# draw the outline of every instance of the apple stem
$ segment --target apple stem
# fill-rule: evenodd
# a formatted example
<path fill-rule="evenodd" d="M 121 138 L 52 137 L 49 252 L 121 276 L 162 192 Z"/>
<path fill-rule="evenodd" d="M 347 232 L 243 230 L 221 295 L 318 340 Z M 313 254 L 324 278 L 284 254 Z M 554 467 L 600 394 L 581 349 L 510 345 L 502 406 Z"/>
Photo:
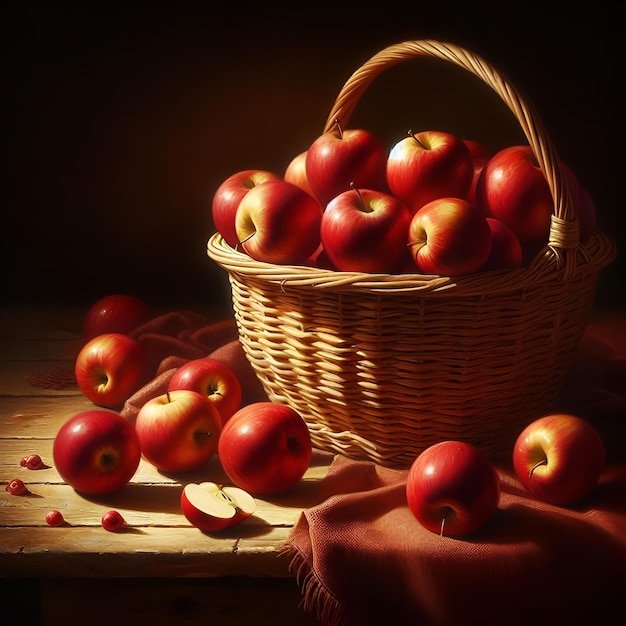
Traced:
<path fill-rule="evenodd" d="M 535 464 L 531 469 L 529 473 L 529 479 L 532 479 L 533 474 L 536 469 L 540 466 L 548 464 L 547 463 L 547 459 L 544 458 Z"/>
<path fill-rule="evenodd" d="M 343 130 L 340 122 L 338 118 L 335 118 L 335 124 L 338 130 L 340 139 L 343 139 Z"/>
<path fill-rule="evenodd" d="M 408 133 L 409 136 L 413 137 L 413 138 L 422 148 L 426 149 L 423 143 L 419 141 L 415 134 L 412 130 L 409 130 Z"/>
<path fill-rule="evenodd" d="M 444 537 L 444 529 L 447 517 L 447 511 L 446 513 L 442 519 L 440 530 L 440 536 Z"/>
<path fill-rule="evenodd" d="M 354 183 L 355 182 L 350 182 L 350 186 L 357 194 L 361 204 L 363 211 L 367 211 L 367 209 L 363 200 L 363 198 L 359 190 Z"/>

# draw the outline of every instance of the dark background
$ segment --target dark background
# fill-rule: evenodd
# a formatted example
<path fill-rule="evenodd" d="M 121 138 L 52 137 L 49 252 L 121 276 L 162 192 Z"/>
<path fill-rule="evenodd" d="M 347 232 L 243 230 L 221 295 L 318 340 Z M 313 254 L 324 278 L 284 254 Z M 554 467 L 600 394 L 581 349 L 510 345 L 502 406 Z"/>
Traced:
<path fill-rule="evenodd" d="M 85 303 L 112 291 L 129 291 L 161 306 L 230 304 L 226 275 L 206 255 L 206 242 L 214 230 L 210 215 L 210 200 L 220 181 L 237 170 L 256 167 L 283 171 L 290 158 L 308 146 L 319 133 L 343 82 L 369 57 L 387 45 L 410 39 L 435 38 L 466 46 L 496 65 L 535 104 L 562 159 L 572 167 L 597 201 L 601 227 L 617 239 L 619 250 L 624 249 L 624 43 L 617 11 L 599 3 L 537 6 L 520 3 L 379 2 L 377 6 L 312 3 L 303 5 L 167 2 L 94 3 L 13 2 L 2 10 L 3 127 L 2 270 L 1 300 L 6 303 Z M 525 139 L 505 105 L 476 78 L 445 63 L 419 59 L 390 69 L 377 79 L 360 102 L 350 124 L 377 130 L 390 145 L 411 130 L 438 128 L 483 141 L 494 150 Z M 626 306 L 621 279 L 625 264 L 621 252 L 616 262 L 601 274 L 596 301 L 598 306 Z"/>

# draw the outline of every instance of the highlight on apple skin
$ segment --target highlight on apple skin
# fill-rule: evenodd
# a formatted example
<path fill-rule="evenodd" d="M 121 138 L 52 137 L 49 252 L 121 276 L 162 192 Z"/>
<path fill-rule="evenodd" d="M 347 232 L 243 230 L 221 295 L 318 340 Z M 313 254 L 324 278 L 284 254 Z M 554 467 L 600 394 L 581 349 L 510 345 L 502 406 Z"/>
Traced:
<path fill-rule="evenodd" d="M 406 485 L 407 502 L 411 511 L 420 524 L 430 531 L 445 536 L 465 536 L 477 531 L 489 521 L 498 507 L 500 495 L 500 478 L 495 468 L 486 455 L 477 447 L 465 442 L 446 440 L 432 445 L 419 454 L 409 469 Z"/>
<path fill-rule="evenodd" d="M 243 407 L 232 416 L 223 427 L 218 444 L 218 456 L 225 472 L 235 485 L 254 495 L 276 495 L 284 492 L 296 485 L 308 469 L 312 454 L 312 444 L 308 426 L 300 414 L 290 407 L 269 401 L 253 403 Z"/>
<path fill-rule="evenodd" d="M 571 504 L 588 495 L 598 483 L 605 464 L 605 447 L 601 436 L 591 423 L 578 416 L 565 413 L 555 413 L 540 417 L 527 425 L 520 433 L 513 448 L 513 463 L 515 472 L 521 483 L 532 496 L 549 503 L 562 506 Z"/>
<path fill-rule="evenodd" d="M 84 494 L 97 495 L 114 493 L 127 484 L 134 475 L 139 465 L 141 457 L 140 444 L 135 430 L 131 424 L 115 412 L 102 409 L 92 409 L 78 413 L 67 420 L 58 431 L 53 444 L 53 459 L 55 468 L 63 480 L 77 491 Z"/>

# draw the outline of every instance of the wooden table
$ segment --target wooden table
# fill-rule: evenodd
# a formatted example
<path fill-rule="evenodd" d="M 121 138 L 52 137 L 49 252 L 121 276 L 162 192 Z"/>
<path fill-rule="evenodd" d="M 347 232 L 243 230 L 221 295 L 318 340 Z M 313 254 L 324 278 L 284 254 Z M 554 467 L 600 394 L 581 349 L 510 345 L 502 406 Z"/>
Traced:
<path fill-rule="evenodd" d="M 68 417 L 93 406 L 77 388 L 54 390 L 37 388 L 26 381 L 28 372 L 42 373 L 72 362 L 80 347 L 80 310 L 57 307 L 3 307 L 0 311 L 0 483 L 0 573 L 3 613 L 12 605 L 18 613 L 20 624 L 154 624 L 210 624 L 225 626 L 249 622 L 274 626 L 318 623 L 300 608 L 301 594 L 281 548 L 302 510 L 313 504 L 315 485 L 324 477 L 332 456 L 316 451 L 308 472 L 290 496 L 273 499 L 258 498 L 256 515 L 236 528 L 214 534 L 203 533 L 189 524 L 179 508 L 182 485 L 199 479 L 228 482 L 216 458 L 205 470 L 178 480 L 160 473 L 143 459 L 131 483 L 113 496 L 97 498 L 81 496 L 64 483 L 52 465 L 52 445 L 57 430 Z M 114 534 L 101 528 L 100 516 L 111 507 L 121 512 L 128 525 Z M 37 453 L 50 468 L 33 471 L 19 465 L 22 457 Z M 22 478 L 31 493 L 14 497 L 3 488 L 12 478 Z M 60 527 L 48 527 L 44 518 L 50 509 L 61 510 L 67 523 Z"/>

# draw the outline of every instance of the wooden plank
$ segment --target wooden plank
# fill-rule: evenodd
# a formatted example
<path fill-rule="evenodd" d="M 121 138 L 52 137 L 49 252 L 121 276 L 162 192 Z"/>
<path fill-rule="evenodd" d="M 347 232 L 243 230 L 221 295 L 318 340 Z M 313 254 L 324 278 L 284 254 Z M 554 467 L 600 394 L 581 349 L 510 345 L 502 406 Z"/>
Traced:
<path fill-rule="evenodd" d="M 77 385 L 64 389 L 49 389 L 30 384 L 26 378 L 31 374 L 40 375 L 48 375 L 55 372 L 55 367 L 62 372 L 67 370 L 71 371 L 73 367 L 73 360 L 53 360 L 44 362 L 38 361 L 8 361 L 2 360 L 0 364 L 0 396 L 22 396 L 26 398 L 39 396 L 60 397 L 74 396 L 82 393 Z"/>
<path fill-rule="evenodd" d="M 121 512 L 130 527 L 168 526 L 173 527 L 190 526 L 182 513 L 180 502 L 183 483 L 141 484 L 130 483 L 114 494 L 106 496 L 87 496 L 79 494 L 70 486 L 63 484 L 36 484 L 28 483 L 29 494 L 15 496 L 5 493 L 0 496 L 0 526 L 5 527 L 39 527 L 45 525 L 45 514 L 53 508 L 62 512 L 69 527 L 90 527 L 99 529 L 101 515 L 107 510 L 113 508 Z M 316 501 L 316 481 L 304 479 L 287 495 L 272 499 L 256 497 L 257 510 L 254 516 L 246 521 L 246 525 L 262 525 L 289 526 L 295 523 L 303 509 L 313 505 Z M 104 534 L 99 537 L 105 541 L 109 538 Z"/>
<path fill-rule="evenodd" d="M 29 491 L 25 496 L 13 496 L 4 490 L 0 494 L 0 578 L 63 579 L 70 577 L 99 580 L 119 578 L 167 579 L 170 586 L 180 579 L 197 578 L 207 579 L 232 577 L 286 579 L 294 577 L 282 549 L 293 527 L 305 509 L 317 503 L 319 484 L 326 474 L 333 455 L 315 450 L 308 472 L 291 492 L 272 498 L 256 498 L 257 510 L 252 517 L 236 527 L 214 534 L 204 533 L 190 525 L 182 513 L 179 501 L 184 483 L 207 481 L 230 484 L 216 455 L 203 469 L 181 475 L 164 474 L 143 459 L 129 484 L 115 494 L 98 497 L 82 495 L 65 483 L 54 467 L 52 452 L 55 436 L 62 424 L 75 413 L 96 407 L 75 387 L 61 390 L 45 389 L 27 383 L 28 372 L 46 373 L 54 367 L 72 367 L 74 352 L 80 344 L 79 327 L 80 316 L 75 311 L 55 310 L 12 311 L 4 309 L 0 311 L 0 481 L 2 486 L 15 477 L 25 481 Z M 101 527 L 101 515 L 111 507 L 121 512 L 127 523 L 120 531 L 111 534 Z M 40 470 L 29 470 L 19 464 L 22 457 L 39 453 L 47 467 Z M 45 515 L 51 508 L 63 512 L 66 524 L 53 528 L 45 524 Z M 64 588 L 65 580 L 54 591 Z"/>
<path fill-rule="evenodd" d="M 116 577 L 197 577 L 244 576 L 290 577 L 295 574 L 289 570 L 289 560 L 281 551 L 290 534 L 292 527 L 244 524 L 211 535 L 190 527 L 131 527 L 111 534 L 101 528 L 96 532 L 91 528 L 65 526 L 54 528 L 0 528 L 0 576 L 26 577 L 30 578 L 80 576 L 99 578 Z"/>
<path fill-rule="evenodd" d="M 53 466 L 53 450 L 55 430 L 45 438 L 16 438 L 12 439 L 0 438 L 0 481 L 5 483 L 14 478 L 19 478 L 31 485 L 43 483 L 54 484 L 63 482 Z M 167 474 L 161 472 L 142 458 L 138 468 L 131 482 L 135 484 L 151 484 L 174 483 L 184 484 L 191 482 L 211 481 L 221 483 L 230 483 L 219 462 L 216 454 L 202 469 L 182 474 Z M 333 455 L 327 453 L 315 451 L 308 469 L 303 478 L 303 482 L 310 481 L 316 482 L 324 478 Z M 35 453 L 40 455 L 47 468 L 39 470 L 30 470 L 20 465 L 20 460 L 24 457 Z"/>
<path fill-rule="evenodd" d="M 94 404 L 82 394 L 60 396 L 56 395 L 44 396 L 0 396 L 0 437 L 8 439 L 13 438 L 49 439 L 54 437 L 63 423 L 70 417 L 82 411 L 94 408 Z M 2 460 L 0 455 L 0 465 Z"/>

